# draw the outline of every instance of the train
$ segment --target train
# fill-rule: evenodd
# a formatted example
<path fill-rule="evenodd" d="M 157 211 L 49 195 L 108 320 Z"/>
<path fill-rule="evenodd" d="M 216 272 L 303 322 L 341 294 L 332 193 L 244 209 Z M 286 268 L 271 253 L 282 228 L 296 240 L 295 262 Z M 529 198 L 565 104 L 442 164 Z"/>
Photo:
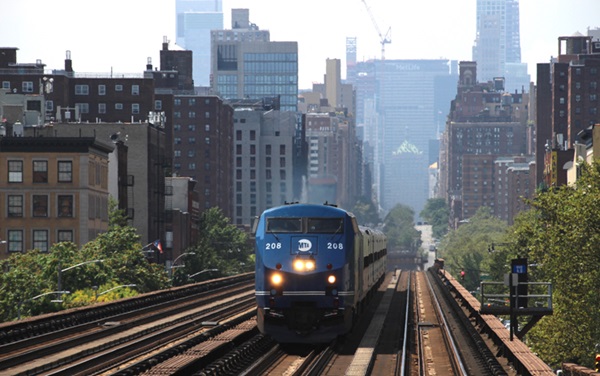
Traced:
<path fill-rule="evenodd" d="M 256 261 L 255 266 L 255 290 L 257 305 L 257 324 L 261 333 L 269 335 L 278 343 L 327 343 L 349 332 L 385 277 L 387 250 L 387 241 L 382 231 L 359 225 L 355 216 L 350 212 L 330 204 L 305 204 L 293 203 L 265 210 L 254 225 Z"/>

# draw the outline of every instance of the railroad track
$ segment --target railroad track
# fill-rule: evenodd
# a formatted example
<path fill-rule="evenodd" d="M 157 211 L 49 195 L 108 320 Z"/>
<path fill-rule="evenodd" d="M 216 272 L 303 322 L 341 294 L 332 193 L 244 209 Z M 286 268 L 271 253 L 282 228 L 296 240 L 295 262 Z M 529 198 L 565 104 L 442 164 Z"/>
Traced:
<path fill-rule="evenodd" d="M 24 374 L 30 375 L 41 374 L 69 375 L 80 374 L 90 374 L 126 359 L 152 349 L 156 346 L 214 326 L 218 320 L 234 315 L 241 310 L 250 310 L 254 305 L 253 284 L 247 282 L 243 284 L 220 288 L 194 296 L 166 302 L 74 326 L 8 343 L 0 346 L 0 372 L 13 375 Z"/>
<path fill-rule="evenodd" d="M 326 346 L 298 347 L 277 345 L 271 338 L 259 334 L 256 328 L 254 286 L 248 281 L 186 296 L 135 309 L 131 312 L 124 312 L 83 323 L 78 327 L 72 325 L 60 330 L 8 342 L 0 346 L 0 374 L 57 375 L 251 375 L 259 374 L 314 375 L 362 375 L 373 374 L 406 375 L 506 375 L 496 368 L 490 369 L 490 360 L 483 355 L 480 337 L 456 302 L 450 297 L 435 302 L 434 296 L 444 296 L 442 283 L 434 274 L 407 271 L 396 274 L 388 273 L 351 333 Z M 454 344 L 460 342 L 460 352 Z M 445 354 L 445 361 L 439 357 Z"/>

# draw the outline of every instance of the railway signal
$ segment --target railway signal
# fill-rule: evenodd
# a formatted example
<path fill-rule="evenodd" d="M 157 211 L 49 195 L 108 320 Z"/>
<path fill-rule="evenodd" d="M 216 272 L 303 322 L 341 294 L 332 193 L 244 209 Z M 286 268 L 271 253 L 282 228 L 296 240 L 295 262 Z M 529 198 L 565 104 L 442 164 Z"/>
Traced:
<path fill-rule="evenodd" d="M 595 370 L 596 372 L 600 372 L 600 354 L 596 354 L 595 359 L 595 366 L 594 364 Z"/>

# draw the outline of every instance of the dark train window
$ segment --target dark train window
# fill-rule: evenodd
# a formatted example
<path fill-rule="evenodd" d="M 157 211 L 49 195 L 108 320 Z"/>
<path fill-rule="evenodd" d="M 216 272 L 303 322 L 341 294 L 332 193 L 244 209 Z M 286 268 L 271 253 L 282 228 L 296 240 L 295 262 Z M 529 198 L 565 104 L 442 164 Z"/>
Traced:
<path fill-rule="evenodd" d="M 308 218 L 308 233 L 343 233 L 343 218 Z"/>
<path fill-rule="evenodd" d="M 294 232 L 302 232 L 302 223 L 301 218 L 267 218 L 267 232 L 281 233 Z"/>

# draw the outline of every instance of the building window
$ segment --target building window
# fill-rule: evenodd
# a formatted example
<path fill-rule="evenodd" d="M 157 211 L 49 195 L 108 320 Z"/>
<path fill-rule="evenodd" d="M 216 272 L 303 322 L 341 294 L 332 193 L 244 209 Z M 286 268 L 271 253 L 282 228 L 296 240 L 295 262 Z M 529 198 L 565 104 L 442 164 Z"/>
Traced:
<path fill-rule="evenodd" d="M 181 112 L 177 111 L 175 111 L 174 114 L 174 118 L 179 118 L 177 119 L 181 118 Z"/>
<path fill-rule="evenodd" d="M 100 85 L 98 85 L 98 95 L 106 95 L 106 85 L 102 84 Z"/>
<path fill-rule="evenodd" d="M 8 211 L 7 216 L 10 217 L 23 217 L 23 196 L 21 195 L 8 195 Z"/>
<path fill-rule="evenodd" d="M 89 104 L 87 103 L 77 103 L 76 102 L 75 107 L 79 109 L 79 113 L 81 114 L 85 114 L 89 113 Z"/>
<path fill-rule="evenodd" d="M 188 150 L 188 157 L 192 158 L 195 157 L 195 150 L 191 149 L 193 150 Z"/>
<path fill-rule="evenodd" d="M 106 112 L 106 103 L 98 103 L 98 113 L 101 114 L 105 114 Z"/>
<path fill-rule="evenodd" d="M 181 150 L 174 150 L 174 157 L 181 157 Z"/>
<path fill-rule="evenodd" d="M 33 161 L 33 183 L 47 183 L 48 181 L 48 162 L 46 161 Z"/>
<path fill-rule="evenodd" d="M 285 157 L 280 157 L 280 167 L 284 168 L 286 164 L 285 159 Z"/>
<path fill-rule="evenodd" d="M 250 147 L 250 153 L 251 155 L 255 155 L 256 153 L 256 146 L 255 144 L 251 144 Z"/>
<path fill-rule="evenodd" d="M 286 153 L 286 145 L 280 145 L 280 155 L 285 155 Z"/>
<path fill-rule="evenodd" d="M 140 92 L 139 85 L 132 85 L 131 90 L 131 94 L 135 96 L 139 95 Z"/>
<path fill-rule="evenodd" d="M 205 137 L 205 144 L 208 144 L 206 145 L 210 144 L 210 137 Z"/>
<path fill-rule="evenodd" d="M 241 130 L 237 130 L 236 133 L 236 139 L 237 141 L 241 141 L 242 139 L 242 132 Z"/>
<path fill-rule="evenodd" d="M 188 165 L 188 169 L 191 170 L 195 170 L 196 168 L 196 164 L 192 162 L 193 163 L 189 163 Z"/>
<path fill-rule="evenodd" d="M 22 91 L 26 93 L 32 93 L 33 91 L 33 82 L 29 81 L 26 81 L 22 82 Z"/>
<path fill-rule="evenodd" d="M 51 112 L 54 111 L 54 102 L 51 100 L 46 100 L 46 110 L 47 112 Z"/>
<path fill-rule="evenodd" d="M 188 101 L 188 105 L 190 106 L 194 106 L 196 103 L 196 99 L 194 98 L 189 98 Z"/>
<path fill-rule="evenodd" d="M 3 81 L 2 84 L 2 89 L 10 89 L 10 81 Z"/>
<path fill-rule="evenodd" d="M 192 132 L 196 130 L 196 126 L 193 124 L 189 124 L 188 127 L 188 131 L 192 131 Z"/>
<path fill-rule="evenodd" d="M 131 108 L 132 114 L 139 114 L 140 112 L 140 105 L 137 103 L 132 103 Z"/>
<path fill-rule="evenodd" d="M 89 95 L 89 85 L 75 85 L 75 95 Z"/>
<path fill-rule="evenodd" d="M 256 157 L 251 157 L 250 160 L 250 167 L 254 167 L 252 168 L 256 167 Z"/>
<path fill-rule="evenodd" d="M 33 205 L 33 217 L 48 217 L 48 196 L 46 195 L 33 195 L 32 199 Z"/>
<path fill-rule="evenodd" d="M 267 155 L 271 155 L 271 145 L 266 145 L 266 150 L 265 154 Z"/>
<path fill-rule="evenodd" d="M 195 137 L 189 137 L 188 139 L 188 143 L 191 144 L 195 144 Z"/>
<path fill-rule="evenodd" d="M 57 237 L 57 241 L 60 242 L 73 242 L 73 231 L 71 230 L 58 230 Z"/>
<path fill-rule="evenodd" d="M 265 163 L 265 167 L 270 168 L 271 166 L 271 157 L 266 157 Z"/>
<path fill-rule="evenodd" d="M 58 198 L 58 217 L 73 217 L 73 196 L 71 195 L 58 195 L 57 200 Z"/>
<path fill-rule="evenodd" d="M 236 169 L 236 179 L 241 180 L 242 178 L 242 170 L 240 169 Z"/>
<path fill-rule="evenodd" d="M 179 124 L 175 124 L 173 127 L 174 131 L 180 131 L 181 129 L 181 125 Z"/>
<path fill-rule="evenodd" d="M 23 182 L 23 162 L 21 161 L 8 161 L 8 182 L 12 182 L 17 183 Z"/>
<path fill-rule="evenodd" d="M 205 118 L 208 118 L 206 119 L 210 118 L 210 112 L 205 112 Z"/>
<path fill-rule="evenodd" d="M 72 162 L 70 161 L 59 161 L 58 164 L 58 182 L 72 182 L 73 178 L 72 173 Z"/>
<path fill-rule="evenodd" d="M 121 103 L 115 103 L 115 110 L 123 110 L 123 104 Z"/>
<path fill-rule="evenodd" d="M 208 132 L 210 131 L 210 125 L 209 124 L 205 124 L 205 131 Z"/>
<path fill-rule="evenodd" d="M 195 118 L 196 116 L 196 115 L 195 111 L 189 111 L 188 114 L 188 118 Z"/>
<path fill-rule="evenodd" d="M 155 100 L 154 104 L 155 110 L 159 111 L 162 110 L 162 100 Z"/>
<path fill-rule="evenodd" d="M 48 250 L 48 231 L 46 230 L 33 230 L 33 248 L 39 250 L 43 252 L 47 252 Z"/>
<path fill-rule="evenodd" d="M 123 91 L 123 85 L 119 84 L 116 84 L 115 87 L 115 91 L 119 92 Z"/>
<path fill-rule="evenodd" d="M 175 137 L 174 140 L 174 144 L 181 144 L 181 138 L 179 137 Z"/>
<path fill-rule="evenodd" d="M 23 231 L 21 230 L 9 230 L 8 233 L 8 251 L 11 252 L 23 252 L 24 248 L 23 239 Z"/>

